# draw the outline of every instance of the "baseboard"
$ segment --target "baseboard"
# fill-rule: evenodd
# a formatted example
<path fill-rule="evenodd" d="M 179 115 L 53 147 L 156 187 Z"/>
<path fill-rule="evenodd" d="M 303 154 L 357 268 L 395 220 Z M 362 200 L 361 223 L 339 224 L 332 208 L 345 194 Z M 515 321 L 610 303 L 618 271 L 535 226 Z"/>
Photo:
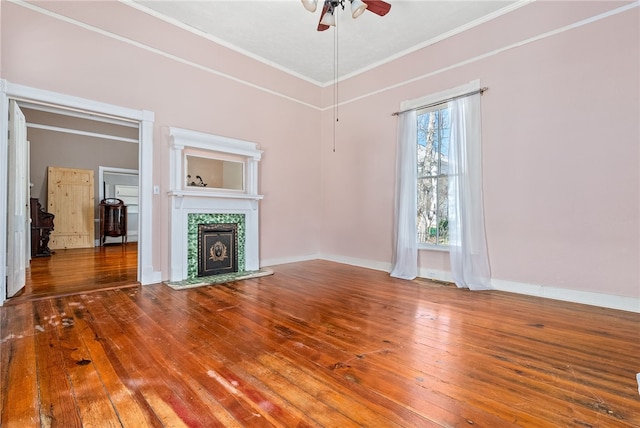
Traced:
<path fill-rule="evenodd" d="M 608 294 L 576 290 L 540 285 L 501 280 L 493 278 L 491 281 L 492 288 L 495 290 L 508 292 L 576 303 L 640 313 L 640 299 L 638 298 L 620 296 Z M 429 269 L 421 269 L 419 273 L 420 277 L 447 282 L 454 282 L 451 273 L 447 271 L 440 271 Z"/>
<path fill-rule="evenodd" d="M 162 282 L 162 272 L 158 271 L 154 271 L 152 266 L 142 267 L 142 269 L 140 281 L 141 285 L 156 284 Z"/>
<path fill-rule="evenodd" d="M 640 298 L 622 296 L 600 293 L 567 289 L 555 287 L 522 283 L 497 279 L 491 279 L 492 289 L 508 292 L 576 303 L 632 312 L 640 313 Z M 391 272 L 391 264 L 387 263 L 341 256 L 323 254 L 319 258 L 330 261 L 387 272 Z M 425 268 L 419 268 L 418 277 L 445 282 L 454 282 L 450 272 Z"/>
<path fill-rule="evenodd" d="M 106 244 L 117 244 L 122 243 L 122 238 L 118 237 L 116 238 L 107 238 L 105 241 Z M 137 243 L 138 239 L 137 235 L 128 235 L 126 239 L 127 243 Z M 101 241 L 100 239 L 96 239 L 95 241 L 94 239 L 94 246 L 96 247 L 100 247 L 101 245 Z"/>
<path fill-rule="evenodd" d="M 492 279 L 491 282 L 494 289 L 496 290 L 528 295 L 551 299 L 621 310 L 638 313 L 640 313 L 640 298 L 628 297 L 602 293 L 560 288 L 541 285 L 528 284 L 496 279 Z"/>
<path fill-rule="evenodd" d="M 325 260 L 345 264 L 382 271 L 389 272 L 391 267 L 390 263 L 376 262 L 370 260 L 353 258 L 348 257 L 324 254 L 317 254 L 271 259 L 266 259 L 260 260 L 260 267 L 274 266 L 276 265 L 314 260 Z"/>
<path fill-rule="evenodd" d="M 313 260 L 321 258 L 318 254 L 313 254 L 309 255 L 299 256 L 279 258 L 269 259 L 261 259 L 259 263 L 260 267 L 274 266 L 277 265 L 291 263 L 307 261 Z"/>
<path fill-rule="evenodd" d="M 348 257 L 344 256 L 324 254 L 321 254 L 318 258 L 325 260 L 349 265 L 387 272 L 391 272 L 391 263 L 373 261 L 371 260 Z"/>
<path fill-rule="evenodd" d="M 445 282 L 453 282 L 453 278 L 450 272 L 424 268 L 419 268 L 418 277 L 430 279 Z"/>
<path fill-rule="evenodd" d="M 497 279 L 491 279 L 492 289 L 508 292 L 576 303 L 626 311 L 640 313 L 640 298 L 629 297 L 600 293 L 576 290 L 508 281 Z M 316 254 L 312 255 L 262 260 L 259 266 L 268 266 L 319 259 L 386 272 L 391 272 L 391 264 L 389 263 L 329 254 Z M 450 272 L 420 267 L 418 277 L 445 282 L 454 282 Z"/>

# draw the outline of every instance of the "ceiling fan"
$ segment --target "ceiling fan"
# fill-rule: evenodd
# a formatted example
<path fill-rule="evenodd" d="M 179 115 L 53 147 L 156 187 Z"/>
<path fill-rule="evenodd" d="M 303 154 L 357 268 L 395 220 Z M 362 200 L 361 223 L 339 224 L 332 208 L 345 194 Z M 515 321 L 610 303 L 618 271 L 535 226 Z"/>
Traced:
<path fill-rule="evenodd" d="M 368 10 L 380 16 L 384 16 L 389 12 L 391 5 L 385 1 L 377 0 L 350 0 L 352 16 L 354 19 L 358 17 L 367 10 Z M 336 25 L 335 12 L 339 6 L 344 10 L 345 6 L 345 0 L 325 0 L 317 29 L 319 31 L 324 31 L 331 27 Z M 311 12 L 315 12 L 317 6 L 318 0 L 301 0 L 305 8 Z"/>

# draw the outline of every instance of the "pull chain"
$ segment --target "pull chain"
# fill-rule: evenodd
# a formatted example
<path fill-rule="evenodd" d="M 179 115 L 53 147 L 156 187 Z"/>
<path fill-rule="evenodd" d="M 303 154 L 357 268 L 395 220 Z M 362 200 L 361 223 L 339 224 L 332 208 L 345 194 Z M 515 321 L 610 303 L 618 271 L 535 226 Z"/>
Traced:
<path fill-rule="evenodd" d="M 338 90 L 339 64 L 339 39 L 338 34 L 339 22 L 336 22 L 334 37 L 334 89 L 333 93 L 334 97 L 334 113 L 333 134 L 333 151 L 335 154 L 336 150 L 337 122 L 339 122 L 338 111 L 339 94 Z M 338 21 L 338 16 L 336 16 L 336 21 Z"/>

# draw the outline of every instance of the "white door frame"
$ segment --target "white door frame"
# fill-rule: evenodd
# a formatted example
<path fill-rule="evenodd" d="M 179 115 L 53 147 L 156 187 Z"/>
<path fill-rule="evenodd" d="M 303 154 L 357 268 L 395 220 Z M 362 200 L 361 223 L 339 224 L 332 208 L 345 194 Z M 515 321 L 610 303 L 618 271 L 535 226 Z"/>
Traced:
<path fill-rule="evenodd" d="M 0 78 L 0 170 L 7 171 L 8 153 L 8 100 L 12 98 L 22 101 L 29 101 L 37 103 L 44 103 L 61 108 L 61 114 L 66 109 L 78 110 L 139 122 L 139 184 L 138 267 L 137 278 L 143 285 L 161 282 L 161 271 L 154 271 L 153 264 L 152 226 L 153 166 L 153 135 L 154 113 L 146 110 L 136 110 L 81 98 L 11 83 Z M 7 238 L 6 221 L 0 221 L 0 306 L 6 301 L 6 269 L 7 265 L 6 254 Z M 7 219 L 7 172 L 0 174 L 0 219 Z"/>
<path fill-rule="evenodd" d="M 139 176 L 139 171 L 136 169 L 129 169 L 103 166 L 99 166 L 99 170 L 98 177 L 99 183 L 103 183 L 104 179 L 104 173 L 113 173 L 118 174 L 118 173 L 130 175 L 135 175 Z M 98 186 L 99 192 L 99 200 L 105 199 L 104 190 L 102 185 Z"/>
<path fill-rule="evenodd" d="M 98 179 L 98 190 L 99 194 L 97 200 L 101 201 L 107 196 L 104 193 L 104 188 L 103 186 L 105 173 L 121 174 L 128 175 L 134 175 L 139 177 L 139 171 L 136 169 L 129 169 L 113 167 L 103 166 L 99 166 Z M 127 234 L 127 242 L 133 242 L 132 240 L 133 236 L 130 234 L 128 229 Z M 100 246 L 102 237 L 99 237 L 96 241 L 96 246 Z M 138 239 L 138 232 L 136 228 L 135 233 L 135 243 Z M 136 213 L 138 219 L 137 226 L 140 220 L 139 213 Z M 127 218 L 127 225 L 131 224 Z M 129 208 L 129 216 L 131 210 Z"/>

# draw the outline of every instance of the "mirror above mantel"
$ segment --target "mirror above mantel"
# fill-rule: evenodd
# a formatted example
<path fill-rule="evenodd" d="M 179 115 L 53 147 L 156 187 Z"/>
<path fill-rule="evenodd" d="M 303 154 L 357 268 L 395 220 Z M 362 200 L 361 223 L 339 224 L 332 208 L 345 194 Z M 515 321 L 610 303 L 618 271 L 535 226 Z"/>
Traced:
<path fill-rule="evenodd" d="M 187 154 L 185 157 L 186 164 L 185 169 L 187 173 L 185 185 L 187 188 L 214 189 L 220 191 L 229 191 L 244 192 L 245 187 L 244 182 L 244 162 L 241 160 L 231 160 L 197 156 Z"/>
<path fill-rule="evenodd" d="M 169 132 L 171 144 L 171 165 L 170 196 L 179 196 L 186 195 L 206 197 L 241 198 L 260 200 L 263 196 L 257 194 L 258 184 L 258 163 L 261 159 L 262 151 L 257 149 L 257 144 L 241 140 L 177 128 L 169 128 Z"/>

